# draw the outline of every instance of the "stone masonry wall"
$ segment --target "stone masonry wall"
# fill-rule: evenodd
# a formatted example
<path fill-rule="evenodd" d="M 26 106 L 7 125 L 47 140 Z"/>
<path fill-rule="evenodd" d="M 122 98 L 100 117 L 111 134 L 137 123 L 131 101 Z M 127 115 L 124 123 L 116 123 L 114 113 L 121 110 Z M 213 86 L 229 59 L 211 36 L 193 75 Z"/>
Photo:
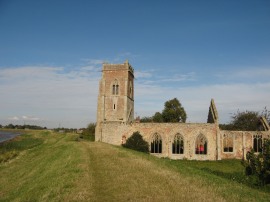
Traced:
<path fill-rule="evenodd" d="M 237 159 L 241 159 L 246 157 L 246 153 L 252 149 L 253 147 L 253 139 L 254 135 L 262 135 L 262 139 L 269 138 L 269 131 L 234 131 L 220 130 L 220 134 L 221 138 L 220 137 L 221 153 L 221 158 L 224 159 L 232 159 L 236 158 Z M 225 152 L 224 149 L 224 143 L 225 145 L 224 136 L 231 135 L 233 138 L 233 151 L 231 152 Z"/>
<path fill-rule="evenodd" d="M 116 145 L 121 145 L 125 139 L 129 138 L 134 132 L 139 131 L 142 136 L 150 145 L 153 135 L 156 133 L 160 135 L 162 139 L 162 153 L 152 154 L 159 157 L 167 157 L 173 159 L 207 160 L 234 159 L 234 158 L 239 159 L 245 158 L 247 152 L 253 148 L 253 135 L 262 135 L 263 138 L 269 138 L 269 131 L 230 131 L 220 130 L 216 124 L 181 123 L 138 123 L 128 124 L 112 122 L 108 122 L 102 124 L 102 133 L 97 141 L 100 141 Z M 207 155 L 201 155 L 195 154 L 195 144 L 197 136 L 202 134 L 207 138 Z M 184 154 L 172 154 L 172 144 L 177 133 L 181 134 L 184 139 Z M 233 141 L 233 151 L 224 151 L 225 144 L 224 137 L 229 134 Z"/>
<path fill-rule="evenodd" d="M 215 124 L 200 124 L 178 123 L 138 123 L 128 124 L 109 122 L 107 123 L 103 123 L 101 136 L 100 141 L 116 145 L 121 145 L 123 140 L 129 138 L 134 132 L 139 131 L 145 140 L 150 144 L 152 140 L 152 136 L 157 132 L 162 138 L 162 153 L 158 154 L 153 154 L 159 157 L 168 157 L 174 159 L 182 159 L 211 160 L 216 160 L 218 155 L 216 150 L 217 146 L 217 128 Z M 208 151 L 206 155 L 201 155 L 195 154 L 195 142 L 198 135 L 203 134 L 207 138 L 208 146 Z M 172 154 L 172 143 L 174 138 L 177 133 L 181 134 L 184 139 L 184 154 Z"/>

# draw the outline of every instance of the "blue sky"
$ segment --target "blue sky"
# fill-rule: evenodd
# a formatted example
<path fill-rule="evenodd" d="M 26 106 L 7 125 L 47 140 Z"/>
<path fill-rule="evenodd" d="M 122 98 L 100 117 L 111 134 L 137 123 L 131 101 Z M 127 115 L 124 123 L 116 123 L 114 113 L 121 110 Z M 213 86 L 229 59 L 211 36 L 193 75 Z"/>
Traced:
<path fill-rule="evenodd" d="M 128 59 L 135 70 L 135 112 L 137 116 L 151 116 L 157 111 L 162 111 L 165 100 L 177 97 L 185 108 L 188 116 L 187 122 L 206 122 L 211 97 L 215 99 L 221 122 L 228 123 L 232 114 L 239 110 L 261 111 L 265 106 L 270 108 L 270 0 L 251 1 L 247 0 L 194 1 L 141 1 L 84 1 L 58 0 L 36 1 L 32 0 L 18 1 L 0 0 L 0 124 L 35 124 L 50 127 L 84 127 L 90 122 L 95 122 L 96 118 L 97 94 L 98 82 L 101 76 L 102 62 L 121 63 Z"/>

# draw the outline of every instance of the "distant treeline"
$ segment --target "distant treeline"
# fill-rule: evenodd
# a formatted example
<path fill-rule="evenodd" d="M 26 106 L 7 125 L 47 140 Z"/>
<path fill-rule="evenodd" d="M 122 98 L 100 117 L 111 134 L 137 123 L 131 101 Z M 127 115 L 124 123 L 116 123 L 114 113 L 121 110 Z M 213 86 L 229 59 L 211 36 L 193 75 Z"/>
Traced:
<path fill-rule="evenodd" d="M 63 133 L 79 133 L 83 136 L 93 136 L 94 138 L 95 132 L 95 128 L 96 124 L 95 123 L 91 123 L 89 124 L 88 124 L 87 128 L 78 128 L 80 129 L 74 128 L 68 128 L 60 127 L 52 129 L 50 129 L 56 132 Z M 16 129 L 25 130 L 29 129 L 34 130 L 47 130 L 47 127 L 43 127 L 35 125 L 17 125 L 9 124 L 5 126 L 0 124 L 0 129 Z"/>
<path fill-rule="evenodd" d="M 9 124 L 5 126 L 0 125 L 0 128 L 11 129 L 29 129 L 38 130 L 42 130 L 47 129 L 47 127 L 43 127 L 34 125 L 17 125 Z"/>

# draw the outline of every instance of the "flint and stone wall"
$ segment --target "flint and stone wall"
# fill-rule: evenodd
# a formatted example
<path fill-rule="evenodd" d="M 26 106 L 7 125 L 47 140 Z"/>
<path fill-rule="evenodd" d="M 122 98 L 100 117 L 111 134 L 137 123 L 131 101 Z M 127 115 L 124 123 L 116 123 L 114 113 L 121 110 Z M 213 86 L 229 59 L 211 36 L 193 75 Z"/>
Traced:
<path fill-rule="evenodd" d="M 217 149 L 218 145 L 217 138 L 217 128 L 216 124 L 202 124 L 180 123 L 138 123 L 128 124 L 120 123 L 108 122 L 102 124 L 102 129 L 100 132 L 99 136 L 96 136 L 96 140 L 116 145 L 121 145 L 125 139 L 129 138 L 134 132 L 139 131 L 143 137 L 150 145 L 152 140 L 152 136 L 157 133 L 161 136 L 162 140 L 162 153 L 155 153 L 154 155 L 161 157 L 168 157 L 174 159 L 182 159 L 211 160 L 216 160 L 218 157 Z M 195 154 L 195 145 L 196 137 L 201 134 L 202 134 L 206 137 L 207 141 L 207 149 L 208 151 L 206 155 L 199 155 Z M 184 137 L 184 154 L 172 154 L 172 144 L 174 140 L 175 135 L 179 133 Z"/>
<path fill-rule="evenodd" d="M 267 138 L 268 140 L 270 132 L 268 131 L 234 131 L 220 130 L 220 135 L 221 155 L 221 159 L 241 159 L 246 157 L 246 153 L 250 151 L 253 147 L 253 137 L 257 135 L 261 135 L 262 136 L 262 140 Z M 230 134 L 233 139 L 233 151 L 231 152 L 224 152 L 224 146 L 225 148 L 224 141 L 224 136 L 225 136 Z"/>
<path fill-rule="evenodd" d="M 107 122 L 100 125 L 99 133 L 96 134 L 96 141 L 100 141 L 116 145 L 120 145 L 135 132 L 138 131 L 149 144 L 151 144 L 153 135 L 157 133 L 161 136 L 162 142 L 162 153 L 154 153 L 153 155 L 160 157 L 167 157 L 173 159 L 207 160 L 236 159 L 240 159 L 245 158 L 247 152 L 253 148 L 253 135 L 262 135 L 262 138 L 269 138 L 269 131 L 230 131 L 220 130 L 217 124 L 203 123 L 197 124 L 199 123 L 138 123 L 128 124 L 116 122 Z M 207 154 L 204 155 L 195 153 L 195 144 L 197 136 L 201 134 L 207 138 Z M 176 134 L 182 134 L 184 141 L 184 150 L 183 154 L 172 154 L 172 144 Z M 225 144 L 223 140 L 225 135 L 231 135 L 233 142 L 233 147 L 232 151 L 224 151 Z"/>

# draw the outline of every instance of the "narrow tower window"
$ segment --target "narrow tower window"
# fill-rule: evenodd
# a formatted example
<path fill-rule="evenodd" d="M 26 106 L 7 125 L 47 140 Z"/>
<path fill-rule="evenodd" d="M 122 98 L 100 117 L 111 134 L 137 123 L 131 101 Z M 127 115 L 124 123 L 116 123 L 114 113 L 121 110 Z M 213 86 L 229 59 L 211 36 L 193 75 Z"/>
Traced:
<path fill-rule="evenodd" d="M 130 98 L 133 98 L 133 91 L 132 82 L 130 80 L 130 87 L 129 92 L 130 90 L 129 94 Z"/>

